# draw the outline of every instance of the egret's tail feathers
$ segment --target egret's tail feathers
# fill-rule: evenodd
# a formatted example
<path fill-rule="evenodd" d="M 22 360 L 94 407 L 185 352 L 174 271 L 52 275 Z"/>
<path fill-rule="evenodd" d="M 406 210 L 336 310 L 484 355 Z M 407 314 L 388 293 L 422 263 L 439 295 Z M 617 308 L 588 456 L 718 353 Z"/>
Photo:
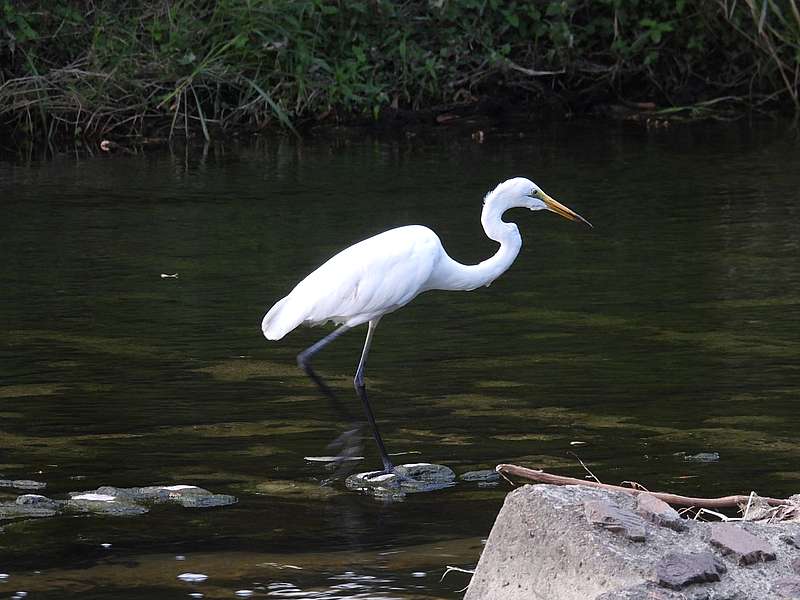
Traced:
<path fill-rule="evenodd" d="M 288 296 L 278 302 L 267 312 L 262 321 L 262 330 L 265 337 L 269 340 L 279 340 L 302 323 L 304 319 L 302 315 L 291 309 L 291 304 L 287 302 Z"/>

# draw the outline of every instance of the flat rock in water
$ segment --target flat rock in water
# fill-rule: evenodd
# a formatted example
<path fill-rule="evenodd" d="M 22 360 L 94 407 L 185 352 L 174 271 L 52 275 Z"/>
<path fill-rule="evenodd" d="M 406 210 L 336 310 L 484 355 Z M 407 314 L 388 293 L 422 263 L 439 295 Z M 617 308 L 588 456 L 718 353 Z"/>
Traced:
<path fill-rule="evenodd" d="M 696 462 L 705 463 L 716 462 L 720 460 L 720 455 L 716 452 L 703 452 L 692 455 L 688 455 L 684 453 L 677 453 L 683 456 L 683 460 L 690 462 Z"/>
<path fill-rule="evenodd" d="M 181 494 L 171 500 L 178 503 L 187 508 L 205 508 L 225 506 L 237 503 L 237 498 L 233 496 L 224 494 L 214 494 L 204 490 L 202 491 L 206 493 L 195 493 L 189 492 Z"/>
<path fill-rule="evenodd" d="M 134 516 L 148 513 L 148 505 L 170 502 L 176 503 L 188 508 L 200 508 L 230 505 L 238 501 L 233 495 L 217 494 L 193 485 L 174 485 L 172 486 L 151 486 L 131 488 L 118 488 L 110 486 L 103 486 L 93 490 L 70 493 L 66 501 L 54 500 L 40 494 L 24 494 L 19 496 L 12 502 L 0 502 L 0 520 L 26 518 L 51 517 L 66 511 L 115 516 Z"/>
<path fill-rule="evenodd" d="M 73 511 L 80 512 L 84 512 L 114 516 L 136 516 L 148 512 L 147 508 L 131 502 L 126 499 L 117 497 L 107 494 L 89 492 L 81 493 L 70 493 L 70 498 L 66 503 L 66 508 Z"/>
<path fill-rule="evenodd" d="M 746 565 L 761 561 L 768 561 L 775 560 L 776 556 L 775 552 L 770 544 L 758 537 L 746 531 L 742 527 L 728 523 L 711 523 L 711 534 L 710 541 L 711 545 L 718 547 L 724 555 L 734 555 L 740 565 Z"/>
<path fill-rule="evenodd" d="M 61 507 L 62 503 L 40 495 L 34 494 L 26 494 L 17 497 L 14 502 L 4 502 L 0 503 L 0 520 L 24 518 L 33 518 L 50 517 L 56 515 Z"/>
<path fill-rule="evenodd" d="M 409 493 L 427 492 L 451 486 L 455 483 L 455 473 L 446 466 L 427 463 L 413 463 L 396 466 L 393 473 L 385 473 L 381 471 L 374 471 L 350 475 L 345 481 L 345 485 L 350 489 L 368 492 L 380 497 L 390 497 L 401 498 Z"/>
<path fill-rule="evenodd" d="M 111 501 L 130 504 L 155 504 L 173 502 L 189 508 L 198 508 L 230 505 L 236 503 L 237 499 L 233 496 L 222 494 L 215 494 L 203 488 L 191 485 L 173 485 L 171 486 L 152 486 L 125 488 L 118 488 L 110 486 L 102 486 L 93 491 L 87 492 L 76 492 L 70 493 L 73 499 L 79 496 L 84 500 Z"/>
<path fill-rule="evenodd" d="M 57 509 L 62 503 L 39 494 L 24 494 L 19 496 L 15 500 L 15 504 L 22 506 L 36 507 L 41 508 Z"/>
<path fill-rule="evenodd" d="M 486 470 L 479 470 L 466 472 L 459 475 L 459 479 L 466 482 L 494 483 L 500 481 L 500 474 L 496 471 L 492 469 L 488 469 Z"/>
<path fill-rule="evenodd" d="M 30 480 L 24 480 L 20 479 L 16 480 L 10 480 L 0 479 L 0 487 L 8 487 L 27 490 L 37 490 L 46 488 L 46 483 Z"/>
<path fill-rule="evenodd" d="M 727 569 L 710 551 L 700 553 L 671 553 L 663 558 L 656 567 L 656 573 L 659 585 L 672 589 L 678 590 L 692 584 L 720 581 L 720 575 L 726 573 Z"/>

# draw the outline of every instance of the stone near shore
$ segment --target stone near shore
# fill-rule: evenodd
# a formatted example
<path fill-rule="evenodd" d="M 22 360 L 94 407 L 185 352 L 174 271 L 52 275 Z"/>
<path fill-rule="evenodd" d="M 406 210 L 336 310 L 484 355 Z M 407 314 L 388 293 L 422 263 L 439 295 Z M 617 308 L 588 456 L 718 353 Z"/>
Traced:
<path fill-rule="evenodd" d="M 687 527 L 686 520 L 681 518 L 678 512 L 669 505 L 652 494 L 642 493 L 636 497 L 636 513 L 652 523 L 679 531 L 684 531 Z"/>
<path fill-rule="evenodd" d="M 740 565 L 746 565 L 758 562 L 775 560 L 776 556 L 772 546 L 760 538 L 749 533 L 739 526 L 723 522 L 723 523 L 710 523 L 711 532 L 710 543 L 719 548 L 723 554 L 734 556 Z"/>
<path fill-rule="evenodd" d="M 797 598 L 795 585 L 800 578 L 793 571 L 792 563 L 800 557 L 793 545 L 781 541 L 781 537 L 800 534 L 800 523 L 711 523 L 682 519 L 680 526 L 672 522 L 674 516 L 657 503 L 628 494 L 581 486 L 554 486 L 541 484 L 524 486 L 509 494 L 490 534 L 466 594 L 465 600 L 720 600 L 765 600 L 773 598 Z M 714 525 L 726 525 L 724 534 L 735 528 L 737 535 L 730 539 L 722 536 L 733 548 L 726 554 L 721 546 L 711 544 Z M 746 538 L 750 545 L 740 546 L 732 540 Z M 745 564 L 754 558 L 758 563 Z"/>
<path fill-rule="evenodd" d="M 727 572 L 726 566 L 710 552 L 702 552 L 700 553 L 671 553 L 664 557 L 656 566 L 656 574 L 658 584 L 671 589 L 679 590 L 695 583 L 702 583 L 719 581 L 721 575 Z"/>
<path fill-rule="evenodd" d="M 592 500 L 584 502 L 584 511 L 588 522 L 602 527 L 611 531 L 618 532 L 631 541 L 640 542 L 645 542 L 645 531 L 643 519 L 629 510 L 625 510 L 606 500 Z"/>

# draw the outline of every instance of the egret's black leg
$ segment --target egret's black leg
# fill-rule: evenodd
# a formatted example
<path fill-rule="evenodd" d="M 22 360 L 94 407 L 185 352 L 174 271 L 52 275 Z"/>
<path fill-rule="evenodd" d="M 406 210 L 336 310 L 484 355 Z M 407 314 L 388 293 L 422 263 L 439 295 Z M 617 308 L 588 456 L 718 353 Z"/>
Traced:
<path fill-rule="evenodd" d="M 311 360 L 316 354 L 331 342 L 349 329 L 347 326 L 341 326 L 327 336 L 313 344 L 297 356 L 297 364 L 312 380 L 320 389 L 323 393 L 331 402 L 334 407 L 347 421 L 352 422 L 354 421 L 348 410 L 343 406 L 334 393 L 324 380 L 312 369 Z"/>
<path fill-rule="evenodd" d="M 348 458 L 358 455 L 361 449 L 361 426 L 357 424 L 352 415 L 339 400 L 329 386 L 311 367 L 311 360 L 315 355 L 332 341 L 350 328 L 346 326 L 342 326 L 337 329 L 302 352 L 297 357 L 297 363 L 328 399 L 336 411 L 349 423 L 354 424 L 351 428 L 340 435 L 329 447 L 339 451 L 335 461 L 341 466 Z"/>
<path fill-rule="evenodd" d="M 374 319 L 369 322 L 369 326 L 363 350 L 356 372 L 354 380 L 354 385 L 357 393 L 363 403 L 364 409 L 382 460 L 384 468 L 384 472 L 389 473 L 394 470 L 394 466 L 389 458 L 368 400 L 364 376 L 366 361 L 371 344 L 373 335 L 378 323 L 379 319 Z"/>

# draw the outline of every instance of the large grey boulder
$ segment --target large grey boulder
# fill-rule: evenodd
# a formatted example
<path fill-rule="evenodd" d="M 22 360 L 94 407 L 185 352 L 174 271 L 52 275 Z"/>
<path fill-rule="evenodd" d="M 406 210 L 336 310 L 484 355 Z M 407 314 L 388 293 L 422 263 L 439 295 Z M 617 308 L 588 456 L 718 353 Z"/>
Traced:
<path fill-rule="evenodd" d="M 684 519 L 677 523 L 673 514 L 657 502 L 637 500 L 633 495 L 581 486 L 526 485 L 509 494 L 494 524 L 464 600 L 615 600 L 632 599 L 695 600 L 757 600 L 792 596 L 796 577 L 791 564 L 800 557 L 800 550 L 783 540 L 793 540 L 800 531 L 799 523 L 709 523 Z"/>

